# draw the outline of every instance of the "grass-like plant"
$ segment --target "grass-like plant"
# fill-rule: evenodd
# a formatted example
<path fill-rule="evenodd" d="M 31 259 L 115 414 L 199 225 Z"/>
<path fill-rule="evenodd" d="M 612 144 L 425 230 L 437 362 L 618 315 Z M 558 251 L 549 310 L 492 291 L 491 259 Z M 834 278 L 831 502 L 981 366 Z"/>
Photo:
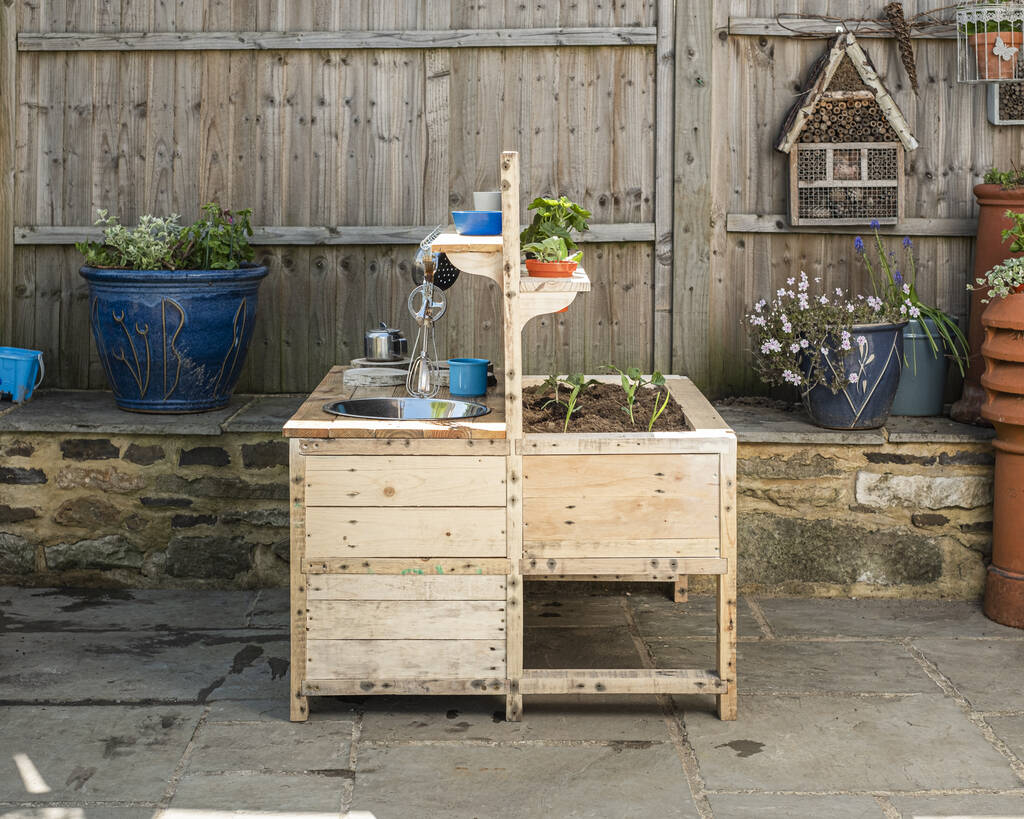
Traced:
<path fill-rule="evenodd" d="M 567 411 L 563 428 L 563 433 L 567 432 L 571 417 L 578 407 L 579 398 L 583 392 L 599 382 L 595 379 L 585 379 L 584 374 L 576 373 L 564 376 L 553 374 L 546 379 L 541 386 L 553 390 L 555 396 L 542 405 L 543 409 L 554 403 L 564 407 Z M 560 388 L 565 388 L 568 392 L 567 397 L 563 400 L 560 393 Z"/>
<path fill-rule="evenodd" d="M 628 416 L 632 425 L 636 425 L 634 410 L 637 395 L 640 389 L 646 386 L 661 387 L 665 385 L 665 378 L 659 371 L 655 371 L 649 379 L 645 378 L 641 370 L 635 366 L 623 370 L 610 364 L 604 364 L 603 368 L 614 372 L 620 375 L 620 382 L 625 395 L 626 405 L 621 408 Z M 655 423 L 666 408 L 670 397 L 669 391 L 665 389 L 663 396 L 656 397 L 654 407 L 647 428 L 648 433 L 652 430 Z"/>

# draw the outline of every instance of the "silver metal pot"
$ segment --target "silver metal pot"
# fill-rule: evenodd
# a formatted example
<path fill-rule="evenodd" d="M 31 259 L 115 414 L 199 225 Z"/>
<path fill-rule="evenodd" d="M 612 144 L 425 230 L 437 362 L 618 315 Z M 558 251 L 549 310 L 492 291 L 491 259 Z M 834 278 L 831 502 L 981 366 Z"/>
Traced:
<path fill-rule="evenodd" d="M 408 343 L 400 330 L 388 327 L 386 323 L 380 321 L 380 327 L 366 332 L 364 336 L 364 350 L 365 358 L 378 362 L 386 362 L 402 359 L 407 355 Z"/>

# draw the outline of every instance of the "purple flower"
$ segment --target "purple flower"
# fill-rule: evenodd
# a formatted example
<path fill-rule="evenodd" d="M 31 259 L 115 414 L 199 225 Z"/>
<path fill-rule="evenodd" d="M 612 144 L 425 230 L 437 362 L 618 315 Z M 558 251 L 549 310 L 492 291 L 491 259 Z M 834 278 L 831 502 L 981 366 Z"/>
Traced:
<path fill-rule="evenodd" d="M 880 222 L 876 219 L 871 221 L 869 226 L 873 230 L 878 230 L 880 226 Z"/>
<path fill-rule="evenodd" d="M 862 254 L 865 253 L 865 248 L 864 243 L 862 237 L 856 236 L 854 242 L 855 251 Z"/>
<path fill-rule="evenodd" d="M 913 243 L 909 236 L 905 236 L 902 241 L 904 249 L 910 249 L 913 245 Z"/>
<path fill-rule="evenodd" d="M 894 281 L 898 284 L 904 280 L 900 271 L 896 270 L 894 273 Z"/>

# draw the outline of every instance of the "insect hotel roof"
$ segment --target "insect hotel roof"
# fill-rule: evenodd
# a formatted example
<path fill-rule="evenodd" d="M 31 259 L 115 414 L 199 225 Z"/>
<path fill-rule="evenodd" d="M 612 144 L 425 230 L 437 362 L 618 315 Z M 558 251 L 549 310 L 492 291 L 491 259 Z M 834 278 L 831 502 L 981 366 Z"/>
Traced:
<path fill-rule="evenodd" d="M 860 224 L 874 219 L 893 225 L 903 216 L 904 152 L 919 146 L 900 110 L 879 78 L 871 62 L 852 34 L 842 33 L 833 40 L 830 48 L 812 67 L 801 94 L 786 117 L 776 148 L 790 155 L 790 212 L 792 224 Z"/>

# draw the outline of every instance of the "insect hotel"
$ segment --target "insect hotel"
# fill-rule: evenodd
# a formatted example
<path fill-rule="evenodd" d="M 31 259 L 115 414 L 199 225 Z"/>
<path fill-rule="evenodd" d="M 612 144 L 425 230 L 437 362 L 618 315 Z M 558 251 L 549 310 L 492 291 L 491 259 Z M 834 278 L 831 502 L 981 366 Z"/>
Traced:
<path fill-rule="evenodd" d="M 591 283 L 581 267 L 570 279 L 534 278 L 520 273 L 519 154 L 507 151 L 501 158 L 502 235 L 489 236 L 438 235 L 430 244 L 465 274 L 484 276 L 497 283 L 503 306 L 504 373 L 477 417 L 442 416 L 446 392 L 431 398 L 436 414 L 419 420 L 329 414 L 324 405 L 407 401 L 405 387 L 345 386 L 342 367 L 334 368 L 283 429 L 290 440 L 291 500 L 291 718 L 308 718 L 308 696 L 390 694 L 504 694 L 508 720 L 521 719 L 524 694 L 714 694 L 722 719 L 736 719 L 736 437 L 690 379 L 670 375 L 665 385 L 686 416 L 686 430 L 665 432 L 587 433 L 524 433 L 522 388 L 544 380 L 522 375 L 522 330 L 530 319 L 568 307 Z M 524 579 L 674 582 L 692 573 L 717 576 L 717 668 L 547 669 L 524 667 Z"/>
<path fill-rule="evenodd" d="M 821 225 L 864 224 L 876 219 L 880 224 L 897 224 L 904 216 L 904 175 L 905 152 L 919 146 L 901 112 L 880 80 L 870 60 L 851 33 L 838 34 L 831 47 L 812 68 L 801 96 L 788 113 L 776 148 L 790 156 L 790 220 L 793 225 Z"/>

